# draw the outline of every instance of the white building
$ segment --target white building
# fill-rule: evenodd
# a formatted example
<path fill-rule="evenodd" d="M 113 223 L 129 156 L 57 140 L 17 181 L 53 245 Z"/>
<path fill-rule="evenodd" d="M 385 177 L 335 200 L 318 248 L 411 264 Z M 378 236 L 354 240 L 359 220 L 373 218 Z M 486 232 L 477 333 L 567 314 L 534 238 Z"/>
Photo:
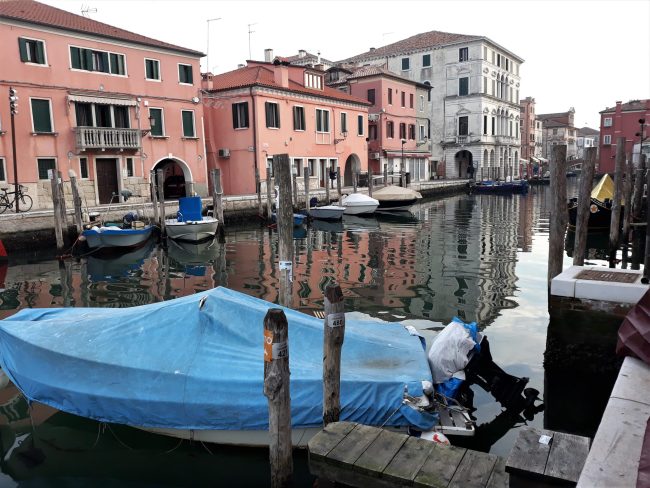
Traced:
<path fill-rule="evenodd" d="M 504 178 L 508 176 L 518 176 L 520 148 L 519 118 L 520 66 L 524 60 L 485 37 L 431 31 L 417 35 L 377 49 L 372 48 L 367 52 L 342 61 L 360 66 L 366 64 L 384 64 L 389 70 L 408 78 L 432 86 L 430 104 L 431 122 L 430 127 L 432 167 L 449 178 L 464 178 L 473 174 L 475 178 Z"/>

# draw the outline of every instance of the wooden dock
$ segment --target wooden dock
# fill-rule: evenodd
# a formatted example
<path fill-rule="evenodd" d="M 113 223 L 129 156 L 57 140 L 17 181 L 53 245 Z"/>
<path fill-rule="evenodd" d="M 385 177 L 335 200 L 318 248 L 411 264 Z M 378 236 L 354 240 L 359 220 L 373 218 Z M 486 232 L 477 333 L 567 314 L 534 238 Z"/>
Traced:
<path fill-rule="evenodd" d="M 504 488 L 509 486 L 508 475 L 505 471 L 505 460 L 494 455 L 440 444 L 384 429 L 347 422 L 336 422 L 329 425 L 308 442 L 310 471 L 316 476 L 356 487 L 380 487 L 413 486 L 418 488 L 437 487 L 476 488 L 481 487 Z"/>

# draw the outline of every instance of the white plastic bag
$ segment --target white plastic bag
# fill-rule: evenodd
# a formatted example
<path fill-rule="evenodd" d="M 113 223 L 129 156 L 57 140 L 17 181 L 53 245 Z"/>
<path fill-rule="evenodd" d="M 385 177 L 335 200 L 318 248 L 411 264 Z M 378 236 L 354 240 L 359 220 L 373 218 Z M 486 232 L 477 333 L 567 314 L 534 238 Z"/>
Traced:
<path fill-rule="evenodd" d="M 460 323 L 452 321 L 437 335 L 433 342 L 428 354 L 428 359 L 432 374 L 434 384 L 438 384 L 444 382 L 458 372 L 463 370 L 469 361 L 468 353 L 475 347 L 476 343 L 471 337 L 468 331 Z"/>

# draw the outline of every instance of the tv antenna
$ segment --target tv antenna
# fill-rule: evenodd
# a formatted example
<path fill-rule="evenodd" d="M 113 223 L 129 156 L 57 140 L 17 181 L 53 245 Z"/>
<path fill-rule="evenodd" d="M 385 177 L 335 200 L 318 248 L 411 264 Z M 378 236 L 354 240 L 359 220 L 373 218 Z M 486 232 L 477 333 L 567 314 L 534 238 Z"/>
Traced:
<path fill-rule="evenodd" d="M 88 5 L 86 5 L 82 4 L 81 9 L 81 15 L 85 17 L 89 17 L 88 13 L 89 14 L 98 12 L 96 8 L 92 8 Z"/>
<path fill-rule="evenodd" d="M 255 32 L 256 31 L 251 30 L 251 27 L 257 24 L 255 23 L 252 23 L 248 24 L 248 34 L 249 54 L 249 58 L 247 59 L 252 59 L 251 50 L 251 34 Z"/>

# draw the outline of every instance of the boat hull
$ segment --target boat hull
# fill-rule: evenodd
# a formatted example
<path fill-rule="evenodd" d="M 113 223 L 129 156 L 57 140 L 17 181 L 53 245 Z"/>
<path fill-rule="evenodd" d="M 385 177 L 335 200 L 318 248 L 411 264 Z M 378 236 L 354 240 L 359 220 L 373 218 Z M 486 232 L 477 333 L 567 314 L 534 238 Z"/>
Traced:
<path fill-rule="evenodd" d="M 180 222 L 176 220 L 166 220 L 166 230 L 167 236 L 171 239 L 189 242 L 198 242 L 210 239 L 214 237 L 218 228 L 218 220 L 210 217 L 205 217 L 200 221 L 194 221 Z"/>
<path fill-rule="evenodd" d="M 369 203 L 367 204 L 363 204 L 353 205 L 355 204 L 345 205 L 344 215 L 356 215 L 371 214 L 375 212 L 378 207 L 378 204 L 373 204 Z"/>
<path fill-rule="evenodd" d="M 483 183 L 479 183 L 474 186 L 473 192 L 478 193 L 514 194 L 524 194 L 528 192 L 528 183 L 524 181 L 516 183 L 501 182 Z"/>
<path fill-rule="evenodd" d="M 135 248 L 143 245 L 151 236 L 153 230 L 153 226 L 149 225 L 141 229 L 125 229 L 106 227 L 87 229 L 81 232 L 90 249 L 111 248 L 117 249 L 122 248 Z"/>
<path fill-rule="evenodd" d="M 611 222 L 612 211 L 611 210 L 611 202 L 604 203 L 596 199 L 591 198 L 589 210 L 588 224 L 587 226 L 589 231 L 609 231 Z M 574 198 L 569 201 L 568 207 L 569 219 L 569 227 L 575 228 L 577 220 L 577 199 Z M 621 217 L 623 216 L 624 210 L 623 206 L 621 206 Z M 620 219 L 621 225 L 623 219 Z"/>
<path fill-rule="evenodd" d="M 417 202 L 418 198 L 411 198 L 413 199 L 398 200 L 394 200 L 380 201 L 377 211 L 396 211 L 409 210 L 411 206 Z"/>
<path fill-rule="evenodd" d="M 309 213 L 310 217 L 314 219 L 327 220 L 341 220 L 345 210 L 345 207 L 330 205 L 328 206 L 310 208 Z"/>

